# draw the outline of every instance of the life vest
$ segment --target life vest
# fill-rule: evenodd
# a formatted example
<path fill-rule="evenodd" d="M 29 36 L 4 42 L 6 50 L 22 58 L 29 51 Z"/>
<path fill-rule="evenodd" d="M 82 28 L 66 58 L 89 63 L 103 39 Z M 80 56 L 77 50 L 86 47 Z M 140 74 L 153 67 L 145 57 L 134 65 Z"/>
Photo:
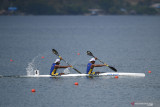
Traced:
<path fill-rule="evenodd" d="M 93 70 L 92 68 L 91 70 L 91 67 L 92 63 L 88 63 L 87 65 L 87 69 L 86 74 L 91 74 Z"/>
<path fill-rule="evenodd" d="M 53 63 L 50 70 L 50 75 L 54 75 L 58 73 L 56 73 L 57 69 L 55 67 L 55 65 L 57 64 Z"/>

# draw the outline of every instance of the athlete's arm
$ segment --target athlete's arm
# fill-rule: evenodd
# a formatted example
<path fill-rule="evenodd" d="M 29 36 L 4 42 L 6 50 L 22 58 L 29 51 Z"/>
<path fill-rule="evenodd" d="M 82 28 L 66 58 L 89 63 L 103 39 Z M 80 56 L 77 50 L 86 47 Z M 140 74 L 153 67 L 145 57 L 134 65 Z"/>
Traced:
<path fill-rule="evenodd" d="M 106 66 L 105 64 L 92 64 L 94 68 L 95 67 L 99 67 Z"/>
<path fill-rule="evenodd" d="M 67 68 L 72 66 L 65 66 L 55 65 L 55 68 Z"/>

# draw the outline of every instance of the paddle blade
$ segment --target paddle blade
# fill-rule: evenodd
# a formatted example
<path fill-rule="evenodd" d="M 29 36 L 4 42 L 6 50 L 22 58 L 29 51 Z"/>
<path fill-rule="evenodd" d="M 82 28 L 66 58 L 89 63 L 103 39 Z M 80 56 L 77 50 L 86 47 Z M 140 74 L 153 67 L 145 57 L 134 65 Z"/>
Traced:
<path fill-rule="evenodd" d="M 116 72 L 117 72 L 117 69 L 113 68 L 115 67 L 108 66 L 109 68 Z"/>
<path fill-rule="evenodd" d="M 52 49 L 52 51 L 55 55 L 59 56 L 58 52 L 54 49 Z"/>
<path fill-rule="evenodd" d="M 87 55 L 92 56 L 94 55 L 89 51 L 87 51 Z"/>

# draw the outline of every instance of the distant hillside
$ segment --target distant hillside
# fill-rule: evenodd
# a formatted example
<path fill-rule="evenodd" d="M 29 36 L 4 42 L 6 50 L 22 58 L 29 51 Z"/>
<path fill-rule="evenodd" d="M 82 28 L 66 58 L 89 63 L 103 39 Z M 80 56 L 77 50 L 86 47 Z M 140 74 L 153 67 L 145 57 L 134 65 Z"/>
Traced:
<path fill-rule="evenodd" d="M 158 7 L 151 7 L 151 5 L 158 3 L 160 3 L 160 0 L 0 0 L 0 15 L 8 15 L 12 14 L 19 15 L 111 15 L 125 15 L 130 14 L 141 15 L 145 14 L 150 15 L 155 15 L 160 14 L 160 8 Z"/>

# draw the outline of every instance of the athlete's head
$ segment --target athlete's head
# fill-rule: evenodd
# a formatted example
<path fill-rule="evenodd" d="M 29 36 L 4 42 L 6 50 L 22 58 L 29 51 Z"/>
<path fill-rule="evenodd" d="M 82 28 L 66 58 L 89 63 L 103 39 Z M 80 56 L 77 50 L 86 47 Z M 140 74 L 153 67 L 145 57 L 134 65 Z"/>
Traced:
<path fill-rule="evenodd" d="M 95 58 L 91 58 L 89 61 L 93 64 L 95 63 Z"/>
<path fill-rule="evenodd" d="M 60 59 L 56 59 L 55 62 L 58 66 L 60 63 Z"/>

